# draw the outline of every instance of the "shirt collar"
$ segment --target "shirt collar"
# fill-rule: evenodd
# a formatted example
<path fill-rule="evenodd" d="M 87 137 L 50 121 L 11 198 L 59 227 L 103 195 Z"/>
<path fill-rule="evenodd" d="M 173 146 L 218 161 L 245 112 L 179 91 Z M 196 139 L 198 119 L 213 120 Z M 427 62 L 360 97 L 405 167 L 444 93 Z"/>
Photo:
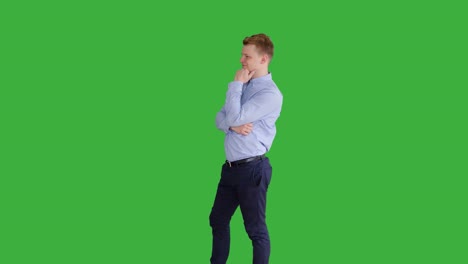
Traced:
<path fill-rule="evenodd" d="M 267 73 L 269 74 L 253 79 L 250 80 L 250 83 L 255 83 L 268 80 L 272 80 L 272 77 L 270 72 Z"/>

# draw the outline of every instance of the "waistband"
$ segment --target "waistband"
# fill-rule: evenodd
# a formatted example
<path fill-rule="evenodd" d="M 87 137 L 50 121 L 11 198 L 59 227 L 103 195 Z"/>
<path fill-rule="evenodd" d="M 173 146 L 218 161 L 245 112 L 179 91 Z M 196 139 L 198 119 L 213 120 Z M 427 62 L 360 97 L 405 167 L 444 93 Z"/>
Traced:
<path fill-rule="evenodd" d="M 262 155 L 256 156 L 248 158 L 235 161 L 231 162 L 227 161 L 227 159 L 225 163 L 230 167 L 235 167 L 247 164 L 247 163 L 258 160 L 264 159 L 266 158 L 265 154 Z"/>

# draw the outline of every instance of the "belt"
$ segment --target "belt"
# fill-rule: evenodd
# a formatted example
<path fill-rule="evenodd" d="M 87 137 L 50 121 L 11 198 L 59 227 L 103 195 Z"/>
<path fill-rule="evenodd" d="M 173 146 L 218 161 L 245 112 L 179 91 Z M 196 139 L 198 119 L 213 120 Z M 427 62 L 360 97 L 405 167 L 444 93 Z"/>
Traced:
<path fill-rule="evenodd" d="M 226 164 L 230 165 L 228 166 L 230 167 L 243 165 L 250 162 L 263 159 L 266 158 L 265 154 L 261 155 L 244 159 L 239 160 L 231 162 L 230 162 L 226 160 Z"/>

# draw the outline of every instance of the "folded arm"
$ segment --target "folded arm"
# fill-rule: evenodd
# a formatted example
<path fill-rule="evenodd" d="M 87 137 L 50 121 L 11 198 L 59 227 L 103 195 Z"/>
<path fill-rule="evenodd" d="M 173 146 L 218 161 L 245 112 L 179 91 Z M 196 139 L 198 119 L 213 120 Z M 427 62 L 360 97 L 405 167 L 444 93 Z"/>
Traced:
<path fill-rule="evenodd" d="M 230 83 L 226 98 L 226 102 L 224 108 L 225 117 L 224 122 L 226 126 L 238 126 L 260 120 L 277 109 L 281 107 L 282 99 L 281 95 L 271 90 L 267 90 L 261 91 L 253 96 L 251 99 L 243 104 L 241 104 L 242 88 L 242 82 L 233 82 Z"/>
<path fill-rule="evenodd" d="M 216 127 L 220 130 L 225 132 L 226 133 L 230 130 L 231 130 L 237 133 L 245 136 L 249 134 L 252 131 L 253 127 L 253 123 L 249 123 L 238 126 L 232 126 L 230 127 L 226 125 L 225 118 L 226 117 L 224 107 L 217 113 L 216 118 Z"/>

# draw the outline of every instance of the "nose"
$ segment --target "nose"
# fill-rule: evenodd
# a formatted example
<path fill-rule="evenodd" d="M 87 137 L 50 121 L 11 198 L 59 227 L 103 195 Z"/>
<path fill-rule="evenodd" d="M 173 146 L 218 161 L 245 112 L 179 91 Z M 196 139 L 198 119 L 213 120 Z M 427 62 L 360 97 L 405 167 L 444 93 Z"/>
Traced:
<path fill-rule="evenodd" d="M 244 58 L 243 55 L 240 59 L 240 62 L 243 63 L 244 62 Z"/>

